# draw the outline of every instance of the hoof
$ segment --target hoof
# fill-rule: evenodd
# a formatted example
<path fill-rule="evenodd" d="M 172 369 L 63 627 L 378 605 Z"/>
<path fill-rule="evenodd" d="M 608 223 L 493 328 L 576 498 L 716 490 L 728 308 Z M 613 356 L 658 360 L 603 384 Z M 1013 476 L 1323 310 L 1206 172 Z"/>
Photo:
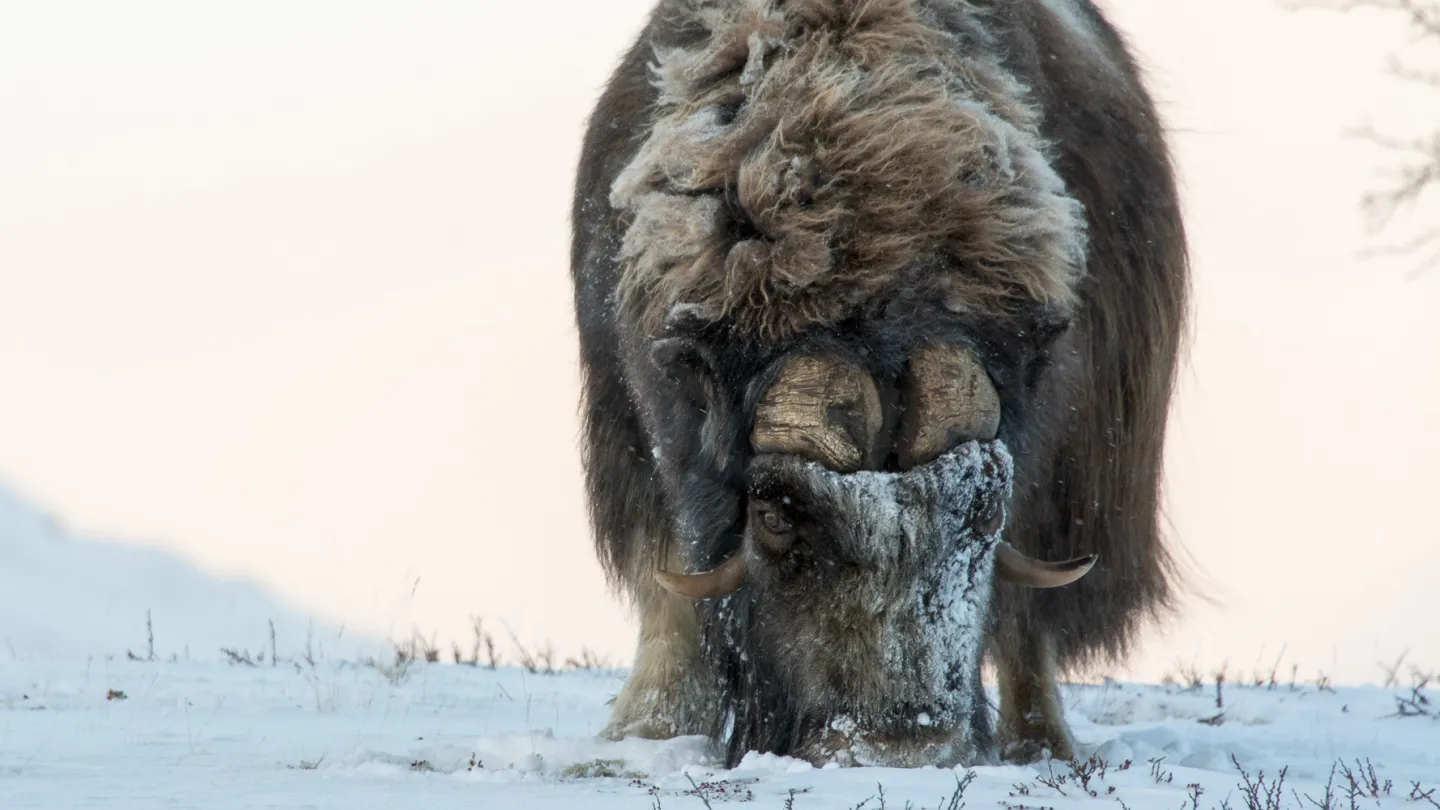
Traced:
<path fill-rule="evenodd" d="M 601 730 L 599 736 L 610 741 L 618 741 L 628 738 L 634 738 L 652 740 L 665 740 L 680 736 L 675 723 L 653 718 L 641 718 L 625 720 L 613 720 Z"/>
<path fill-rule="evenodd" d="M 1005 762 L 1013 764 L 1031 764 L 1048 758 L 1068 762 L 1074 758 L 1074 746 L 1067 733 L 1051 730 L 1035 729 L 1025 735 L 1001 740 L 1001 757 Z"/>

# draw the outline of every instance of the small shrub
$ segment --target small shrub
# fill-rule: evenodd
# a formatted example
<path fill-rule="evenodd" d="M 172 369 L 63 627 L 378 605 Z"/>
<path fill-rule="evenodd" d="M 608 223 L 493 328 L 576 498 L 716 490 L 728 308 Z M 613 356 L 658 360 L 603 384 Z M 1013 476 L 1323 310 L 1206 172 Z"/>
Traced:
<path fill-rule="evenodd" d="M 1242 776 L 1242 794 L 1247 810 L 1282 810 L 1283 790 L 1284 781 L 1288 773 L 1288 766 L 1279 771 L 1276 779 L 1268 784 L 1262 770 L 1253 781 L 1250 775 L 1240 764 L 1237 757 L 1232 754 L 1231 761 Z"/>
<path fill-rule="evenodd" d="M 753 779 L 741 781 L 721 780 L 712 782 L 708 781 L 697 783 L 688 773 L 686 777 L 692 786 L 692 790 L 683 791 L 683 795 L 699 798 L 706 808 L 712 808 L 712 801 L 729 802 L 752 802 L 755 794 L 746 786 L 757 781 Z"/>
<path fill-rule="evenodd" d="M 229 648 L 221 648 L 220 651 L 230 665 L 241 665 L 251 667 L 255 667 L 260 664 L 248 651 Z M 263 661 L 263 652 L 260 657 L 260 661 Z"/>
<path fill-rule="evenodd" d="M 613 664 L 606 658 L 595 653 L 588 648 L 582 648 L 580 656 L 567 658 L 565 662 L 566 669 L 574 671 L 599 671 L 613 669 Z"/>
<path fill-rule="evenodd" d="M 472 640 L 471 649 L 468 654 L 462 652 L 460 644 L 452 641 L 452 656 L 455 663 L 475 667 L 480 666 L 483 660 L 486 668 L 492 670 L 496 669 L 500 661 L 492 635 L 483 628 L 482 620 L 472 615 L 471 619 L 472 629 Z"/>

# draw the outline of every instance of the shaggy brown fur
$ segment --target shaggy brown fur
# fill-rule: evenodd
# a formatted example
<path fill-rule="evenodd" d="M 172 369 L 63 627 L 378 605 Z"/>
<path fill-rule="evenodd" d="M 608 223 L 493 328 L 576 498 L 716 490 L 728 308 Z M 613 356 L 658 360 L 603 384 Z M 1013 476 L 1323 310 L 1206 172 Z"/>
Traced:
<path fill-rule="evenodd" d="M 1169 604 L 1174 568 L 1158 533 L 1161 454 L 1188 289 L 1184 231 L 1163 130 L 1125 45 L 1088 0 L 661 0 L 645 31 L 620 65 L 591 119 L 576 185 L 572 262 L 584 376 L 585 462 L 597 548 L 610 576 L 638 599 L 644 626 L 668 628 L 642 637 L 641 660 L 626 693 L 658 697 L 618 705 L 615 726 L 718 734 L 728 711 L 735 719 L 731 757 L 749 747 L 784 752 L 798 744 L 808 721 L 766 673 L 711 648 L 715 684 L 701 676 L 678 698 L 663 679 L 698 660 L 684 608 L 657 599 L 647 573 L 674 552 L 705 569 L 734 552 L 745 523 L 749 428 L 760 393 L 788 353 L 818 349 L 863 366 L 892 391 L 914 347 L 931 338 L 973 346 L 996 384 L 1003 407 L 1000 434 L 1015 457 L 1015 487 L 1004 537 L 1021 550 L 1049 560 L 1099 553 L 1097 568 L 1074 586 L 1045 592 L 998 585 L 989 647 L 1003 679 L 1000 727 L 1018 758 L 1071 747 L 1053 684 L 1057 672 L 1124 654 L 1137 626 Z M 695 615 L 703 627 L 733 627 L 735 618 L 704 604 Z M 756 654 L 756 638 L 742 627 L 725 638 Z"/>
<path fill-rule="evenodd" d="M 1068 311 L 1084 258 L 1082 211 L 1043 156 L 1037 116 L 993 57 L 936 26 L 913 0 L 709 2 L 694 0 L 687 10 L 709 33 L 693 46 L 658 49 L 654 69 L 658 97 L 651 134 L 613 186 L 611 205 L 631 215 L 620 256 L 627 265 L 619 286 L 623 309 L 636 308 L 653 336 L 676 305 L 689 305 L 708 321 L 724 319 L 740 332 L 780 341 L 819 323 L 835 323 L 919 284 L 958 310 L 1010 313 L 1038 301 Z"/>

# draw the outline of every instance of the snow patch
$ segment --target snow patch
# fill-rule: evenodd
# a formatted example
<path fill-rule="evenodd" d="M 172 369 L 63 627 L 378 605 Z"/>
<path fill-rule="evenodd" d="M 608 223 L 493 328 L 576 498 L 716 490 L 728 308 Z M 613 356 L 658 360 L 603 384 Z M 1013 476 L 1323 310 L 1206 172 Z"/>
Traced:
<path fill-rule="evenodd" d="M 364 773 L 383 774 L 404 771 L 462 775 L 474 781 L 518 782 L 587 779 L 647 780 L 681 772 L 692 766 L 713 766 L 717 761 L 708 738 L 691 736 L 662 741 L 629 739 L 614 742 L 594 737 L 559 738 L 549 729 L 481 737 L 469 745 L 445 744 L 416 745 L 402 753 L 360 749 L 334 768 Z"/>

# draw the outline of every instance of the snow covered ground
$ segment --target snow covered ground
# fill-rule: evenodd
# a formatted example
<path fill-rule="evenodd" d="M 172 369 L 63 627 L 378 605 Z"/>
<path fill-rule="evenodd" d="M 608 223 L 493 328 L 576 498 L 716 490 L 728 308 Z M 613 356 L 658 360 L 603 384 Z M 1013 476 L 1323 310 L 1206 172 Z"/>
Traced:
<path fill-rule="evenodd" d="M 607 742 L 596 738 L 625 673 L 582 669 L 559 674 L 395 660 L 393 652 L 290 612 L 250 584 L 220 582 L 163 553 L 77 539 L 0 489 L 0 810 L 80 808 L 385 808 L 705 808 L 739 803 L 760 808 L 901 808 L 1183 810 L 1440 810 L 1440 756 L 1440 689 L 1402 686 L 1333 689 L 1310 683 L 1223 687 L 1221 710 L 1214 681 L 1199 687 L 1110 683 L 1066 687 L 1067 711 L 1085 755 L 1107 765 L 1082 764 L 1080 776 L 1062 762 L 952 770 L 822 769 L 784 758 L 752 755 L 734 771 L 721 770 L 703 739 Z M 143 622 L 146 612 L 154 619 L 154 660 Z M 269 650 L 271 620 L 278 640 Z"/>
<path fill-rule="evenodd" d="M 582 671 L 553 675 L 417 662 L 403 669 L 328 662 L 268 665 L 96 659 L 82 666 L 25 660 L 0 663 L 0 808 L 393 808 L 413 807 L 698 808 L 738 802 L 768 808 L 866 808 L 946 808 L 966 770 L 816 769 L 794 760 L 754 755 L 734 771 L 719 770 L 702 739 L 607 742 L 595 739 L 623 673 Z M 1324 807 L 1325 784 L 1337 759 L 1357 773 L 1368 758 L 1380 780 L 1380 799 L 1357 797 L 1355 807 L 1435 809 L 1420 793 L 1440 786 L 1440 719 L 1392 716 L 1409 690 L 1226 687 L 1224 721 L 1216 722 L 1214 687 L 1186 691 L 1177 686 L 1109 684 L 1068 688 L 1070 718 L 1085 749 L 1109 761 L 1106 774 L 1091 774 L 1088 796 L 1064 763 L 978 768 L 962 799 L 966 807 L 1004 810 L 1096 807 L 1171 810 L 1193 807 L 1189 785 L 1201 785 L 1198 809 L 1264 810 L 1249 806 L 1242 776 L 1229 757 L 1268 786 L 1287 767 L 1277 806 L 1297 810 Z M 1345 777 L 1335 776 L 1331 810 L 1350 810 Z"/>

